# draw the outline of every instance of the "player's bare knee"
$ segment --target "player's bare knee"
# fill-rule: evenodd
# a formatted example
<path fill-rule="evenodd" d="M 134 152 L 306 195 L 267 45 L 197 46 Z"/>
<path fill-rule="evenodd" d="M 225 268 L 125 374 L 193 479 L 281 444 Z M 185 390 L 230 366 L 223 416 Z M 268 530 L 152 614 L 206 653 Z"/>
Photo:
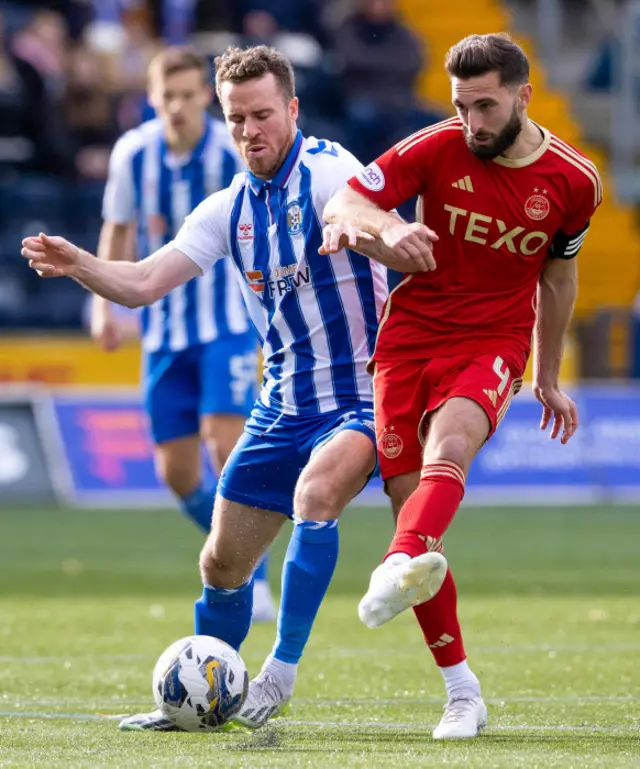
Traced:
<path fill-rule="evenodd" d="M 333 520 L 338 517 L 341 511 L 342 494 L 330 478 L 323 474 L 307 478 L 303 475 L 297 485 L 294 497 L 294 508 L 296 517 L 306 520 L 319 521 Z"/>
<path fill-rule="evenodd" d="M 424 455 L 424 463 L 427 464 L 440 460 L 445 460 L 454 462 L 460 466 L 466 472 L 471 463 L 477 449 L 472 440 L 463 432 L 440 436 L 432 441 L 428 441 Z"/>
<path fill-rule="evenodd" d="M 200 481 L 199 472 L 199 468 L 193 468 L 168 462 L 160 462 L 156 463 L 156 472 L 160 479 L 179 497 L 184 498 L 193 492 L 197 487 Z"/>
<path fill-rule="evenodd" d="M 241 564 L 232 552 L 226 553 L 222 552 L 208 541 L 203 548 L 200 555 L 200 571 L 203 583 L 210 586 L 228 589 L 234 589 L 245 583 L 252 571 L 251 565 Z"/>

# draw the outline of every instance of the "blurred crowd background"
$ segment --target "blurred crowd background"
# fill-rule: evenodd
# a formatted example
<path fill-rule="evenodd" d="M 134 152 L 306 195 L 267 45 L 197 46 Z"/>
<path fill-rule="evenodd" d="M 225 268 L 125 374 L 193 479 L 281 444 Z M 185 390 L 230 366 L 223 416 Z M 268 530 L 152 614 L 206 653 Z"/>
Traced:
<path fill-rule="evenodd" d="M 579 377 L 640 376 L 640 231 L 638 227 L 640 130 L 640 4 L 635 0 L 522 0 L 500 3 L 493 0 L 460 0 L 453 6 L 431 0 L 19 0 L 0 0 L 0 335 L 23 330 L 81 330 L 85 291 L 70 280 L 42 281 L 18 257 L 21 237 L 42 230 L 65 236 L 94 251 L 101 222 L 100 209 L 110 150 L 120 133 L 153 116 L 145 98 L 146 66 L 153 54 L 164 44 L 190 42 L 213 58 L 230 44 L 270 43 L 289 55 L 296 69 L 303 132 L 341 142 L 367 163 L 401 137 L 452 114 L 442 62 L 447 47 L 469 32 L 499 31 L 493 25 L 508 29 L 531 53 L 536 94 L 531 115 L 566 140 L 587 150 L 602 170 L 607 198 L 582 255 L 581 296 L 572 335 Z"/>

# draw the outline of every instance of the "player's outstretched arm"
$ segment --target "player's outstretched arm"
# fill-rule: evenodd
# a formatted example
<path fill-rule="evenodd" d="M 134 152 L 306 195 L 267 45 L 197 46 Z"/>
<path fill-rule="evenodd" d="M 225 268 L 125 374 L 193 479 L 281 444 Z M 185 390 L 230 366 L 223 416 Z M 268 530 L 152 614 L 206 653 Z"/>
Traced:
<path fill-rule="evenodd" d="M 408 224 L 393 211 L 387 212 L 350 187 L 346 187 L 335 194 L 326 205 L 324 211 L 324 220 L 326 224 L 322 253 L 335 253 L 343 241 L 342 236 L 352 231 L 373 236 L 373 241 L 362 237 L 358 238 L 358 250 L 370 257 L 402 272 L 430 271 L 437 267 L 433 256 L 433 243 L 438 240 L 438 235 L 421 223 Z"/>
<path fill-rule="evenodd" d="M 61 237 L 51 236 L 42 233 L 36 237 L 30 237 L 23 240 L 22 256 L 29 260 L 29 265 L 43 277 L 71 277 L 91 291 L 109 300 L 132 308 L 151 304 L 178 286 L 201 274 L 201 270 L 191 259 L 175 248 L 163 248 L 141 262 L 107 261 L 100 260 Z"/>
<path fill-rule="evenodd" d="M 562 430 L 561 443 L 566 444 L 578 428 L 578 415 L 575 403 L 559 389 L 559 375 L 563 352 L 564 339 L 572 315 L 577 293 L 577 264 L 575 259 L 548 259 L 539 282 L 537 296 L 536 323 L 534 333 L 534 373 L 533 392 L 544 408 L 540 427 L 544 430 L 553 421 L 550 437 L 555 439 Z"/>

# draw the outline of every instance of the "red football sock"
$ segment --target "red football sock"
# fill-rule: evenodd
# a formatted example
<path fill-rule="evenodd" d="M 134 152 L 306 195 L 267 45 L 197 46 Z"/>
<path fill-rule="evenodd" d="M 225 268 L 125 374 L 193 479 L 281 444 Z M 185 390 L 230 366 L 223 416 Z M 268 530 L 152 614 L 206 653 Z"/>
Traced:
<path fill-rule="evenodd" d="M 464 496 L 465 478 L 463 470 L 456 462 L 441 460 L 423 467 L 418 487 L 411 495 L 401 509 L 397 522 L 396 531 L 386 557 L 394 553 L 406 553 L 413 558 L 430 550 L 441 550 L 441 538 L 450 524 Z"/>
<path fill-rule="evenodd" d="M 457 616 L 457 593 L 455 583 L 449 569 L 440 590 L 435 597 L 425 603 L 414 607 L 414 612 L 423 632 L 425 640 L 433 654 L 436 664 L 440 667 L 448 667 L 464 661 L 466 657 L 459 622 Z"/>

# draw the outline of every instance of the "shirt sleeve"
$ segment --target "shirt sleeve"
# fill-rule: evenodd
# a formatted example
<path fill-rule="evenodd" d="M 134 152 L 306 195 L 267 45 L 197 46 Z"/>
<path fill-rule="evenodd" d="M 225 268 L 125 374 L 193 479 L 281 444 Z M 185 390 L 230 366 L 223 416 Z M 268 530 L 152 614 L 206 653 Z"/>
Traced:
<path fill-rule="evenodd" d="M 178 250 L 196 263 L 203 273 L 228 254 L 230 250 L 228 230 L 229 210 L 229 189 L 215 193 L 200 203 L 186 219 L 174 239 L 168 246 Z"/>
<path fill-rule="evenodd" d="M 584 180 L 580 189 L 576 190 L 575 203 L 560 231 L 556 233 L 549 248 L 549 256 L 553 258 L 571 259 L 576 257 L 583 244 L 590 226 L 590 221 L 602 200 L 602 184 L 594 165 L 594 172 L 584 176 Z"/>
<path fill-rule="evenodd" d="M 317 171 L 313 176 L 314 184 L 314 194 L 317 194 L 319 209 L 321 211 L 331 197 L 346 186 L 348 180 L 363 169 L 362 165 L 353 154 L 337 143 L 330 143 L 325 140 L 320 140 L 316 146 L 307 151 L 307 157 L 304 163 L 312 163 L 312 170 Z"/>
<path fill-rule="evenodd" d="M 383 209 L 389 211 L 416 195 L 426 193 L 428 185 L 428 173 L 435 157 L 439 140 L 439 134 L 419 132 L 391 148 L 376 160 L 351 178 L 348 182 L 349 186 Z"/>
<path fill-rule="evenodd" d="M 103 199 L 102 215 L 104 220 L 120 224 L 132 222 L 136 217 L 132 162 L 132 150 L 130 141 L 125 135 L 115 145 L 110 158 L 108 176 Z"/>

